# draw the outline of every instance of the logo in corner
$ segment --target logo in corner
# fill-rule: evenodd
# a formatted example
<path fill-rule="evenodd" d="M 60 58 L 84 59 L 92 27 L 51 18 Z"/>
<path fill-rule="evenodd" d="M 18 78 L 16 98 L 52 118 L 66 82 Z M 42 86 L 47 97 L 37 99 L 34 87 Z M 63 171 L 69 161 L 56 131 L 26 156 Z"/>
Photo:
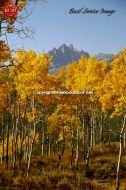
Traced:
<path fill-rule="evenodd" d="M 3 13 L 6 18 L 11 19 L 15 18 L 17 16 L 18 12 L 18 7 L 13 3 L 8 3 L 4 5 L 3 9 Z"/>

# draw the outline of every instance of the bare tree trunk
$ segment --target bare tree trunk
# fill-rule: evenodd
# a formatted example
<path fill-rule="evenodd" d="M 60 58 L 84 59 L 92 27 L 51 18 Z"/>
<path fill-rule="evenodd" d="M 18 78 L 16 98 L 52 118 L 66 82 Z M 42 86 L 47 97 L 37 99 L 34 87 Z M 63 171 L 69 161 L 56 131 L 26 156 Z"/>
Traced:
<path fill-rule="evenodd" d="M 77 138 L 76 143 L 76 150 L 75 163 L 75 168 L 77 168 L 79 156 L 79 129 L 77 127 L 77 131 L 76 138 Z"/>
<path fill-rule="evenodd" d="M 3 116 L 2 119 L 2 157 L 1 162 L 5 161 L 4 160 L 4 155 L 5 157 L 4 152 L 4 142 L 5 144 L 4 137 L 4 125 Z"/>
<path fill-rule="evenodd" d="M 103 113 L 101 113 L 100 121 L 99 125 L 100 123 L 100 142 L 102 149 L 104 145 L 104 144 L 103 140 L 104 142 L 103 135 Z"/>
<path fill-rule="evenodd" d="M 14 152 L 14 123 L 13 121 L 12 134 L 12 143 L 10 144 L 12 144 L 11 157 L 11 161 L 13 164 Z"/>
<path fill-rule="evenodd" d="M 51 141 L 49 136 L 49 147 L 48 156 L 52 155 L 51 154 Z"/>
<path fill-rule="evenodd" d="M 18 102 L 17 115 L 16 121 L 17 122 L 13 121 L 14 122 L 13 131 L 13 154 L 12 152 L 13 156 L 12 160 L 13 166 L 13 171 L 15 168 L 17 157 L 17 151 L 18 137 L 18 128 L 20 113 L 19 115 L 19 111 L 20 107 L 19 109 L 19 104 Z"/>
<path fill-rule="evenodd" d="M 74 134 L 73 127 L 71 127 L 71 168 L 73 164 L 74 150 Z"/>
<path fill-rule="evenodd" d="M 120 144 L 119 155 L 117 168 L 116 181 L 116 190 L 119 190 L 120 188 L 120 175 L 119 177 L 120 173 L 120 166 L 122 155 L 123 140 L 123 135 L 125 128 L 126 119 L 126 115 L 124 115 L 124 119 L 122 128 L 120 134 Z"/>
<path fill-rule="evenodd" d="M 85 162 L 86 164 L 86 168 L 88 168 L 89 164 L 90 155 L 91 147 L 91 129 L 92 125 L 91 127 L 92 123 L 92 118 L 89 118 L 87 129 L 87 141 L 86 154 L 86 158 Z M 91 117 L 91 116 L 90 115 L 90 117 Z"/>
<path fill-rule="evenodd" d="M 93 148 L 93 116 L 91 114 L 91 123 L 90 130 L 91 134 L 90 135 L 90 147 Z"/>
<path fill-rule="evenodd" d="M 29 175 L 31 162 L 31 158 L 33 149 L 33 145 L 35 140 L 36 132 L 36 124 L 34 120 L 35 116 L 34 110 L 35 108 L 34 95 L 33 96 L 33 121 L 34 129 L 33 133 L 34 131 L 33 135 L 30 146 L 30 151 L 28 155 L 28 159 L 27 172 L 27 178 Z"/>
<path fill-rule="evenodd" d="M 31 158 L 33 149 L 33 147 L 35 136 L 35 132 L 34 135 L 31 141 L 30 147 L 30 151 L 28 155 L 28 159 L 27 172 L 27 178 L 29 175 L 31 162 Z"/>
<path fill-rule="evenodd" d="M 109 142 L 108 143 L 110 147 L 111 144 L 111 124 L 109 119 Z"/>
<path fill-rule="evenodd" d="M 89 165 L 90 153 L 90 146 L 89 146 L 87 151 L 86 158 L 86 167 L 87 169 Z"/>
<path fill-rule="evenodd" d="M 77 127 L 76 132 L 76 149 L 75 162 L 75 168 L 77 168 L 79 156 L 79 130 L 77 126 L 77 120 L 78 114 L 78 105 L 76 102 L 76 127 Z"/>
<path fill-rule="evenodd" d="M 24 144 L 24 156 L 23 157 L 25 162 L 27 159 L 27 146 L 26 141 L 26 137 L 25 135 Z"/>
<path fill-rule="evenodd" d="M 42 140 L 41 144 L 42 142 L 41 149 L 41 154 L 43 157 L 44 153 L 44 146 L 45 136 L 45 132 L 43 123 L 43 119 L 42 122 L 42 138 L 41 142 Z"/>
<path fill-rule="evenodd" d="M 50 156 L 51 154 L 51 149 L 50 138 L 48 134 L 47 137 L 47 156 Z"/>
<path fill-rule="evenodd" d="M 21 168 L 22 163 L 21 165 L 22 162 L 24 150 L 24 148 L 23 144 L 25 143 L 26 133 L 26 119 L 27 105 L 27 101 L 24 109 L 24 112 L 23 123 L 21 119 L 21 122 L 22 124 L 21 129 L 21 133 L 20 137 L 22 137 L 20 139 L 21 143 L 20 148 L 19 163 L 19 168 Z M 20 106 L 19 109 L 20 111 Z"/>
<path fill-rule="evenodd" d="M 91 107 L 91 119 L 90 123 L 91 129 L 91 135 L 90 142 L 90 146 L 92 149 L 95 145 L 95 126 L 96 128 L 95 119 L 95 110 L 94 105 L 89 106 Z"/>
<path fill-rule="evenodd" d="M 124 140 L 123 147 L 126 148 L 126 131 L 124 131 L 124 138 L 123 136 Z"/>
<path fill-rule="evenodd" d="M 10 120 L 10 116 L 8 112 L 7 114 L 7 118 L 6 131 L 6 167 L 8 170 L 9 156 L 9 128 Z"/>
<path fill-rule="evenodd" d="M 3 163 L 4 159 L 4 129 L 2 127 L 2 158 L 1 160 Z"/>
<path fill-rule="evenodd" d="M 82 122 L 83 128 L 83 157 L 85 161 L 86 158 L 86 137 L 85 124 L 85 119 L 83 115 L 83 124 Z"/>
<path fill-rule="evenodd" d="M 25 156 L 26 164 L 28 161 L 28 156 L 30 144 L 29 140 L 30 142 L 29 137 L 28 135 L 28 141 L 26 145 L 26 149 Z M 26 142 L 25 141 L 25 143 L 26 143 Z"/>
<path fill-rule="evenodd" d="M 93 116 L 93 148 L 96 144 L 96 118 L 95 111 L 94 109 Z"/>
<path fill-rule="evenodd" d="M 65 148 L 65 138 L 63 134 L 63 140 L 62 144 L 61 151 L 59 154 L 58 166 L 60 169 L 60 163 L 62 158 L 64 154 Z"/>

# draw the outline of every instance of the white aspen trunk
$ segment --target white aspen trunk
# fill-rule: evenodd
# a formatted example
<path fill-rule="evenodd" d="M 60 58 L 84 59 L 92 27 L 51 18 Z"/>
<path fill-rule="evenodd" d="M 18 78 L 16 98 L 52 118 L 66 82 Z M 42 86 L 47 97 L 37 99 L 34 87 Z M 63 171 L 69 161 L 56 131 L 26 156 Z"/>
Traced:
<path fill-rule="evenodd" d="M 93 115 L 91 115 L 91 128 L 90 141 L 90 146 L 92 149 L 93 145 Z"/>
<path fill-rule="evenodd" d="M 26 145 L 26 153 L 25 154 L 26 162 L 28 162 L 28 156 L 30 144 L 30 140 L 28 135 L 28 141 Z"/>
<path fill-rule="evenodd" d="M 85 127 L 85 119 L 83 115 L 83 156 L 85 161 L 86 155 L 86 146 L 85 148 L 86 142 L 85 143 L 86 140 Z"/>
<path fill-rule="evenodd" d="M 90 105 L 91 111 L 90 115 L 90 119 L 89 126 L 87 128 L 88 141 L 87 145 L 86 156 L 86 168 L 88 168 L 89 164 L 90 155 L 91 149 L 93 145 L 93 137 L 92 128 L 93 122 L 92 118 L 93 120 L 92 113 L 92 105 Z"/>
<path fill-rule="evenodd" d="M 76 132 L 76 149 L 75 162 L 75 168 L 76 168 L 78 164 L 79 154 L 79 131 L 78 127 L 77 127 Z M 77 121 L 78 111 L 78 106 L 76 102 L 76 125 L 77 125 Z"/>
<path fill-rule="evenodd" d="M 108 143 L 110 147 L 111 143 L 111 128 L 110 119 L 109 121 L 109 143 Z"/>
<path fill-rule="evenodd" d="M 17 114 L 16 123 L 14 123 L 15 127 L 14 125 L 13 134 L 13 159 L 12 157 L 13 161 L 12 160 L 13 170 L 15 167 L 17 156 L 17 150 L 18 136 L 18 130 L 19 116 L 20 118 L 19 113 L 19 108 L 20 110 L 19 105 L 18 103 L 18 110 Z"/>
<path fill-rule="evenodd" d="M 86 147 L 85 154 L 85 159 L 86 167 L 88 167 L 89 159 L 88 161 L 89 156 L 90 142 L 90 135 L 89 126 L 86 126 L 86 138 L 85 149 Z"/>
<path fill-rule="evenodd" d="M 101 112 L 100 123 L 100 144 L 103 149 L 104 142 L 103 144 L 103 114 Z"/>
<path fill-rule="evenodd" d="M 4 129 L 2 127 L 2 150 L 1 163 L 4 161 Z"/>
<path fill-rule="evenodd" d="M 7 116 L 8 120 L 7 118 L 6 132 L 6 166 L 8 170 L 9 155 L 9 115 Z M 8 113 L 7 112 L 7 114 L 8 114 Z"/>
<path fill-rule="evenodd" d="M 124 115 L 124 119 L 122 128 L 120 134 L 120 145 L 119 154 L 117 168 L 116 181 L 116 190 L 120 190 L 120 175 L 119 177 L 120 171 L 120 165 L 122 156 L 122 152 L 123 140 L 123 135 L 125 128 L 126 119 L 126 115 Z"/>
<path fill-rule="evenodd" d="M 75 164 L 75 168 L 76 168 L 78 164 L 79 154 L 79 129 L 77 127 L 77 135 L 76 133 L 77 137 L 76 150 Z"/>
<path fill-rule="evenodd" d="M 30 150 L 28 155 L 28 159 L 27 172 L 27 178 L 29 175 L 31 162 L 31 158 L 33 149 L 33 146 L 36 134 L 36 125 L 34 120 L 35 116 L 34 109 L 35 108 L 34 95 L 33 96 L 33 122 L 34 128 L 33 135 L 30 146 Z"/>
<path fill-rule="evenodd" d="M 5 151 L 4 146 L 4 126 L 3 121 L 4 123 L 3 118 L 2 116 L 2 151 L 1 162 L 5 161 L 4 160 L 4 149 Z"/>
<path fill-rule="evenodd" d="M 14 124 L 13 122 L 12 133 L 12 141 L 11 145 L 12 143 L 11 156 L 11 161 L 13 164 L 14 151 Z"/>
<path fill-rule="evenodd" d="M 86 158 L 86 163 L 85 161 L 86 165 L 86 168 L 88 168 L 89 164 L 90 152 L 90 148 L 89 146 L 87 151 Z"/>
<path fill-rule="evenodd" d="M 123 143 L 124 141 L 123 145 L 125 149 L 126 147 L 126 131 L 124 131 L 124 135 L 123 140 L 124 138 Z"/>
<path fill-rule="evenodd" d="M 49 137 L 48 148 L 48 156 L 52 155 L 51 154 L 51 146 L 50 139 Z"/>
<path fill-rule="evenodd" d="M 44 146 L 45 136 L 45 132 L 43 124 L 43 120 L 42 122 L 42 140 L 41 153 L 42 157 L 44 154 Z"/>
<path fill-rule="evenodd" d="M 74 133 L 72 125 L 71 128 L 71 168 L 73 164 L 74 150 Z"/>
<path fill-rule="evenodd" d="M 28 155 L 28 160 L 27 173 L 27 178 L 29 175 L 31 162 L 31 158 L 33 149 L 34 138 L 33 136 L 30 146 L 30 151 Z"/>
<path fill-rule="evenodd" d="M 22 158 L 25 162 L 26 160 L 26 135 L 25 135 L 23 147 L 23 156 Z"/>
<path fill-rule="evenodd" d="M 95 112 L 94 110 L 93 119 L 93 148 L 96 144 L 96 119 Z"/>

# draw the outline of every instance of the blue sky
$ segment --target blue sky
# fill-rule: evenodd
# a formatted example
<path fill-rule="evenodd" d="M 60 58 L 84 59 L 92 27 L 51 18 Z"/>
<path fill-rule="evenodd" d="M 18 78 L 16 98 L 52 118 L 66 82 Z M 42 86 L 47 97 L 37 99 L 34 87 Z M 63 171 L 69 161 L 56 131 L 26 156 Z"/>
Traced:
<path fill-rule="evenodd" d="M 69 44 L 73 44 L 73 46 L 79 50 L 83 49 L 83 50 L 88 52 L 93 55 L 101 52 L 106 53 L 117 53 L 122 49 L 126 47 L 126 0 L 47 0 L 47 2 L 39 2 L 35 7 L 32 15 L 27 20 L 28 25 L 32 26 L 33 30 L 35 30 L 34 38 L 32 40 L 30 39 L 21 40 L 13 37 L 13 39 L 16 39 L 16 43 L 10 37 L 9 39 L 13 47 L 22 47 L 27 50 L 28 49 L 33 49 L 38 52 L 44 51 L 46 52 L 54 47 L 59 47 L 63 43 Z M 70 15 L 68 10 L 72 8 L 79 9 L 83 7 L 91 9 L 102 9 L 100 8 L 108 9 L 112 9 L 116 10 L 115 14 L 109 17 L 105 15 L 96 14 L 98 15 L 91 14 L 93 15 L 86 14 L 84 15 L 80 14 L 76 15 L 74 14 Z"/>

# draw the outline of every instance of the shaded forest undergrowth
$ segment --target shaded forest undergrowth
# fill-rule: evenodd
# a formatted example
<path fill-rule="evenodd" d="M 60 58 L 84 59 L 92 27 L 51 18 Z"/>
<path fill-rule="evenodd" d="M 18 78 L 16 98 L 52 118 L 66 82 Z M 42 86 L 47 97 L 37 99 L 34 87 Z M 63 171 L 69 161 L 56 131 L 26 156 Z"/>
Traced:
<path fill-rule="evenodd" d="M 0 164 L 0 189 L 9 189 L 39 190 L 96 190 L 115 190 L 116 168 L 117 170 L 118 152 L 119 148 L 117 144 L 113 143 L 113 144 L 109 146 L 107 144 L 104 148 L 98 147 L 94 148 L 91 152 L 91 154 L 88 168 L 87 169 L 83 159 L 83 154 L 80 152 L 78 165 L 76 169 L 74 166 L 71 166 L 71 156 L 69 152 L 65 152 L 60 162 L 60 165 L 58 166 L 58 155 L 45 156 L 39 157 L 41 156 L 33 156 L 31 163 L 31 168 L 29 177 L 24 176 L 26 168 L 25 163 L 22 162 L 20 171 L 17 163 L 15 169 L 12 173 L 12 165 L 7 170 L 4 163 Z M 121 186 L 120 190 L 126 190 L 126 158 L 125 151 L 124 149 L 120 170 Z"/>

